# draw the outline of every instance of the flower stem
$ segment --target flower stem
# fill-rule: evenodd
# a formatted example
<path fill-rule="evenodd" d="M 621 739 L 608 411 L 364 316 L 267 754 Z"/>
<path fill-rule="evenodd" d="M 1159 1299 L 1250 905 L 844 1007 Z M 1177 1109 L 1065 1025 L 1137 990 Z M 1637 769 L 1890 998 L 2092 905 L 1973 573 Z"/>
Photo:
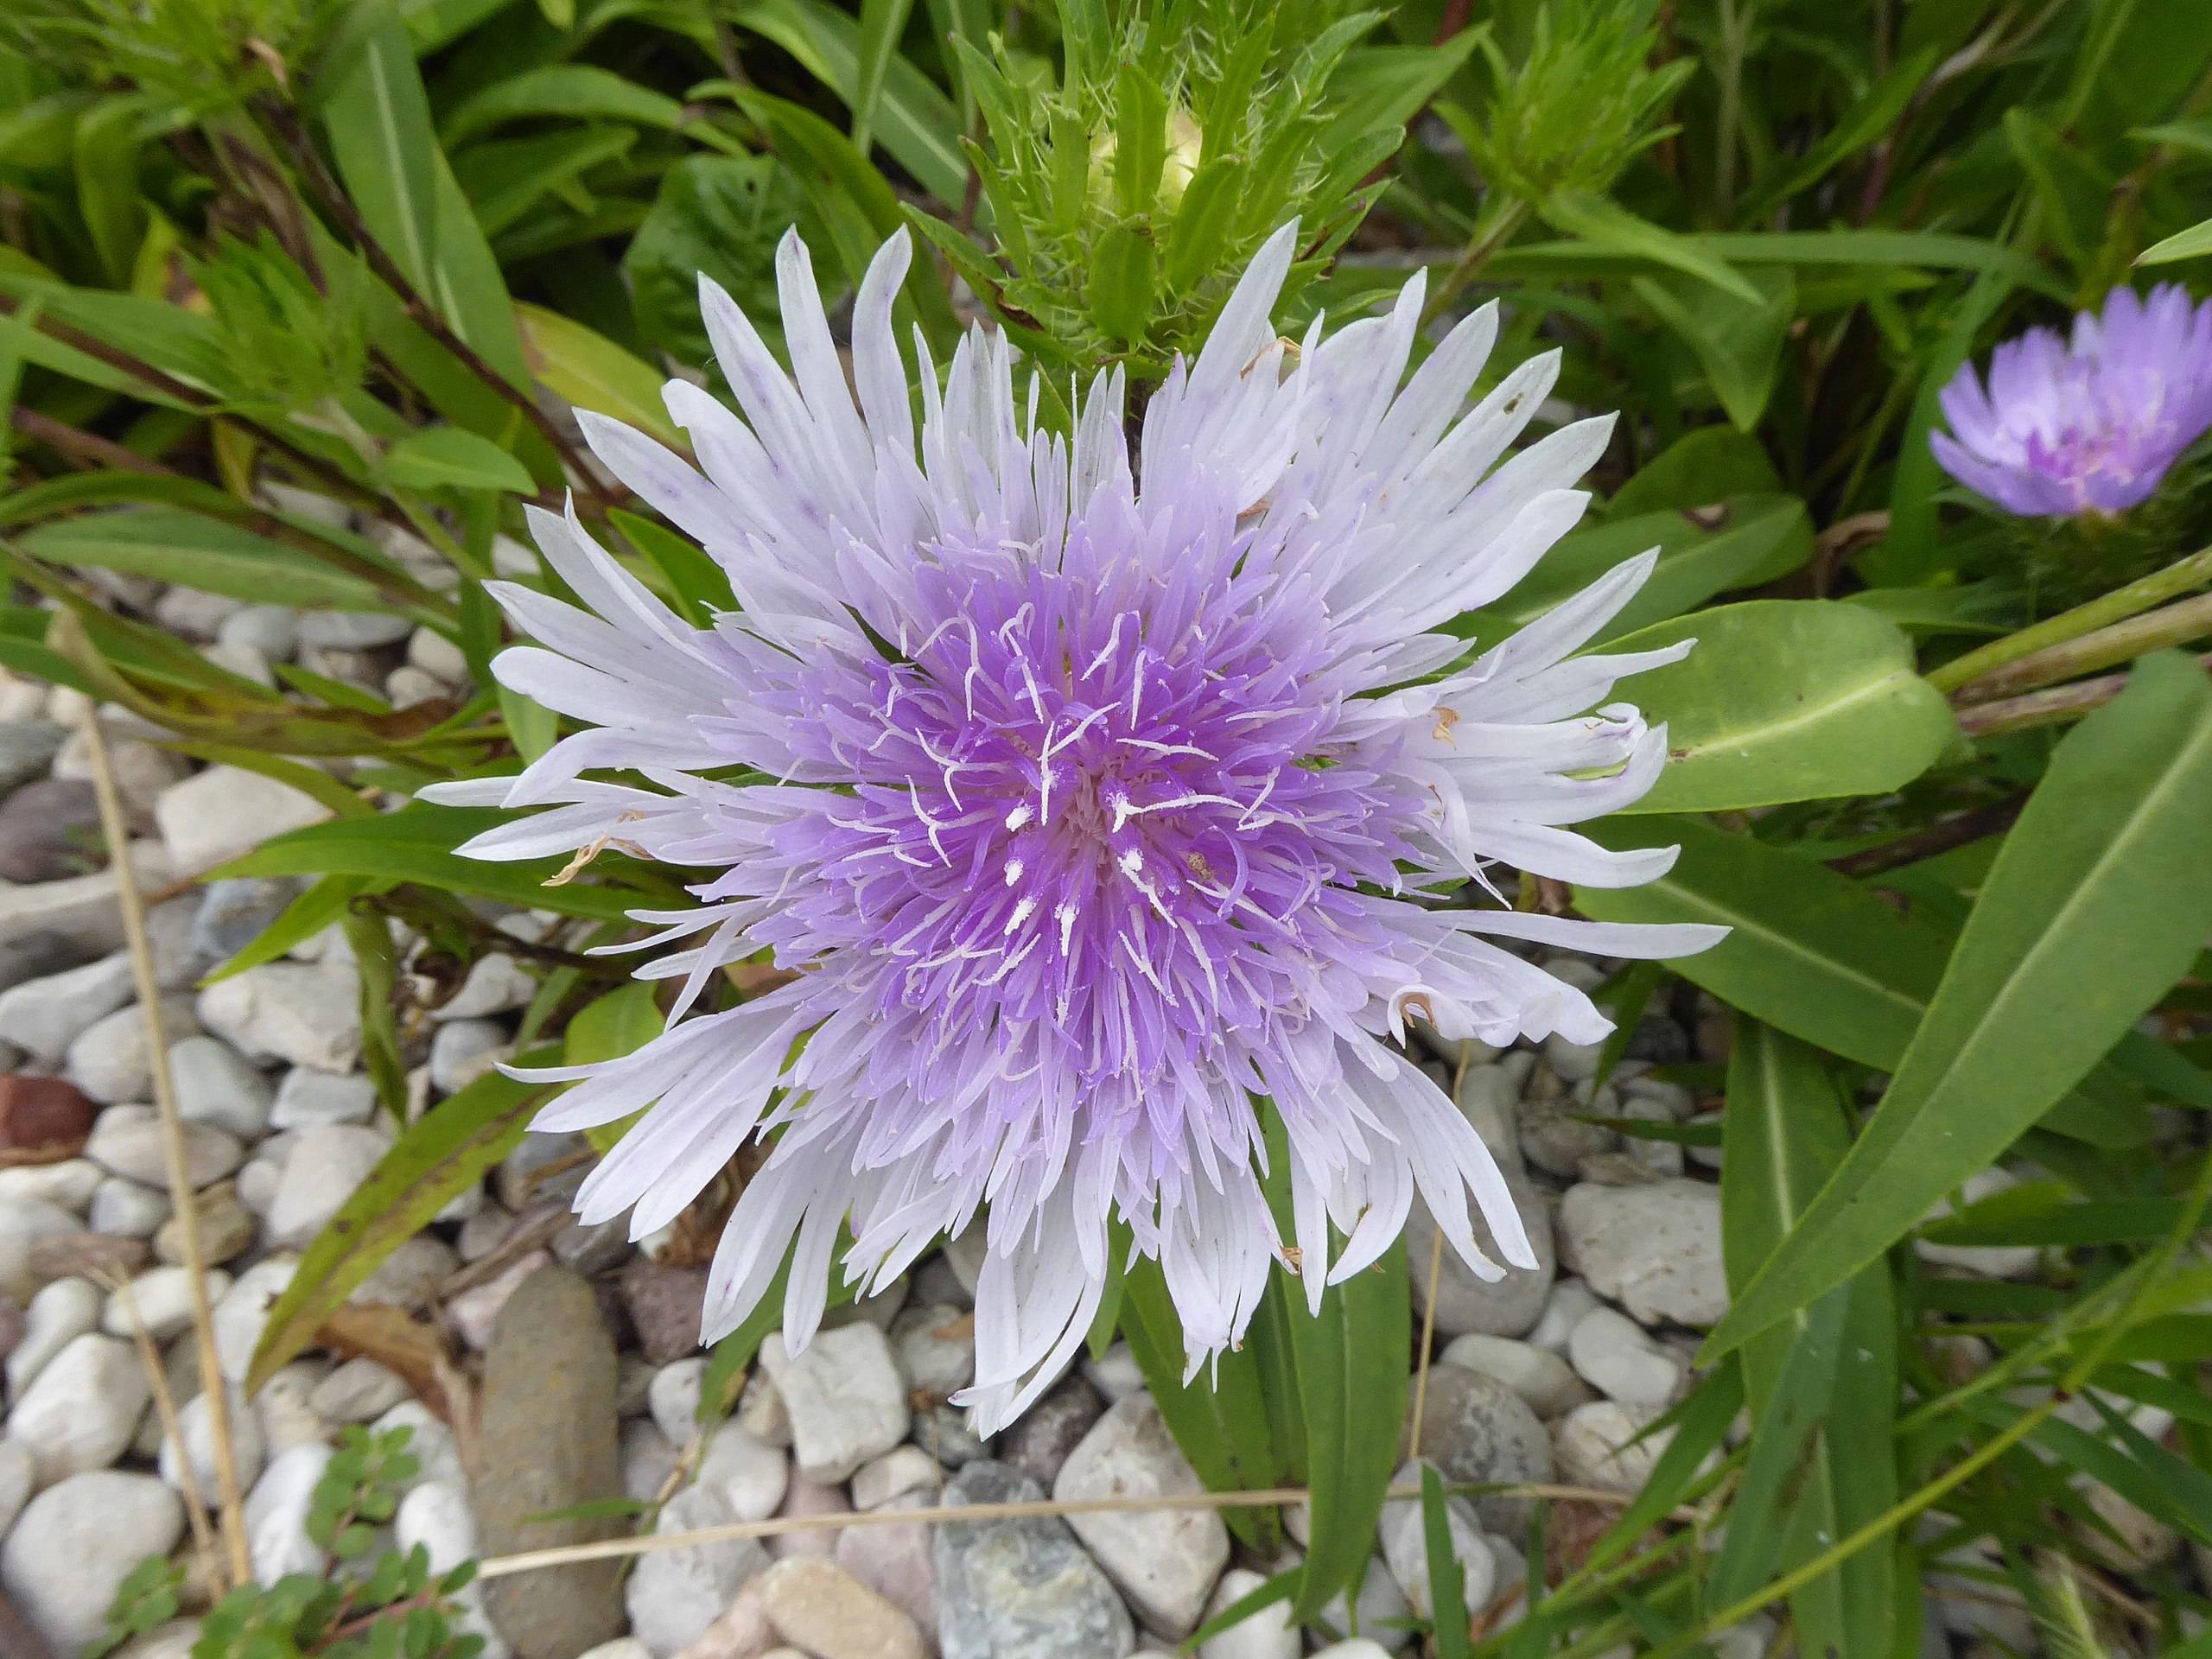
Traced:
<path fill-rule="evenodd" d="M 1984 703 L 2125 662 L 2157 649 L 2185 644 L 2212 632 L 2212 594 L 2202 594 L 2141 614 L 2036 652 L 1968 683 L 1954 694 L 1954 702 L 1962 705 Z"/>
<path fill-rule="evenodd" d="M 1421 321 L 1424 326 L 1438 318 L 1455 300 L 1493 255 L 1510 239 L 1526 218 L 1529 208 L 1517 198 L 1505 200 L 1485 226 L 1482 227 L 1438 284 L 1424 308 Z"/>
<path fill-rule="evenodd" d="M 1980 647 L 1934 670 L 1926 677 L 1931 686 L 1948 694 L 2002 667 L 2128 619 L 2212 582 L 2212 547 L 2207 547 L 2153 573 L 2087 603 Z"/>
<path fill-rule="evenodd" d="M 2064 721 L 2085 714 L 2114 699 L 2127 683 L 2128 673 L 2119 673 L 2052 687 L 2000 701 L 1973 704 L 1959 712 L 1961 732 L 1973 739 Z M 2202 665 L 2212 670 L 2212 652 L 2198 658 Z"/>

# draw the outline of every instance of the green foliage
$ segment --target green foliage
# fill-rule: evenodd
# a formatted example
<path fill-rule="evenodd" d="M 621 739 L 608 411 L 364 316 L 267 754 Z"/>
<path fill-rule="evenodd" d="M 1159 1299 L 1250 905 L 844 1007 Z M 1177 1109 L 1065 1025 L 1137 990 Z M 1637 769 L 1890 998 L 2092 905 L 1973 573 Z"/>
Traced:
<path fill-rule="evenodd" d="M 1062 420 L 1068 383 L 1121 364 L 1138 399 L 1205 332 L 1255 247 L 1290 218 L 1303 228 L 1280 328 L 1363 315 L 1423 268 L 1433 325 L 1497 296 L 1503 338 L 1478 395 L 1539 349 L 1560 353 L 1537 422 L 1623 410 L 1586 519 L 1510 594 L 1450 625 L 1471 657 L 1649 549 L 1654 575 L 1594 645 L 1700 645 L 1618 693 L 1669 724 L 1672 760 L 1637 813 L 1593 827 L 1605 845 L 1682 849 L 1657 882 L 1528 893 L 1595 919 L 1726 924 L 1712 951 L 1615 976 L 1602 1071 L 1621 1075 L 1638 1014 L 1700 1018 L 1699 1051 L 1672 1072 L 1718 1120 L 1608 1127 L 1721 1154 L 1722 1248 L 1734 1305 L 1692 1387 L 1649 1431 L 1657 1459 L 1640 1492 L 1544 1570 L 1573 1509 L 1539 1503 L 1527 1609 L 1510 1629 L 1454 1604 L 1448 1548 L 1434 1559 L 1439 1654 L 1688 1653 L 1764 1605 L 1782 1651 L 1878 1656 L 1918 1639 L 1923 1587 L 1973 1537 L 1995 1541 L 2050 1648 L 2151 1654 L 2203 1602 L 2170 1567 L 2115 1566 L 2077 1473 L 2201 1543 L 2212 1477 L 2206 1268 L 2193 1254 L 2212 1093 L 2203 673 L 2135 643 L 1958 721 L 1956 662 L 1988 641 L 2006 663 L 2142 611 L 2064 613 L 2150 569 L 2168 607 L 2212 583 L 2185 556 L 2212 539 L 2212 463 L 2198 453 L 2142 511 L 2099 523 L 1997 523 L 1946 480 L 1927 442 L 1957 366 L 2127 282 L 2208 283 L 2212 48 L 2199 0 L 1419 0 L 1385 13 L 1241 0 L 752 0 L 740 7 L 519 0 L 17 0 L 0 25 L 0 669 L 69 686 L 165 728 L 183 752 L 284 779 L 333 812 L 226 868 L 308 883 L 232 973 L 342 925 L 362 963 L 367 1061 L 394 1107 L 420 1051 L 409 984 L 510 945 L 478 906 L 561 917 L 524 1030 L 534 1058 L 611 1058 L 650 1038 L 661 1004 L 589 948 L 635 938 L 631 912 L 684 904 L 679 880 L 611 841 L 584 857 L 481 863 L 454 850 L 502 814 L 400 801 L 429 783 L 514 772 L 569 728 L 489 673 L 510 635 L 485 585 L 494 575 L 564 597 L 558 578 L 517 550 L 525 505 L 573 505 L 632 575 L 700 626 L 739 604 L 722 567 L 586 464 L 558 404 L 601 411 L 686 448 L 660 397 L 671 370 L 721 396 L 696 305 L 703 271 L 780 347 L 774 250 L 796 224 L 836 327 L 881 240 L 909 226 L 918 254 L 897 310 L 942 364 L 977 312 L 1039 366 L 1042 417 Z M 1365 1562 L 1401 1440 L 1418 1321 L 1402 1248 L 1309 1306 L 1279 1275 L 1240 1349 L 1192 1373 L 1156 1265 L 1115 1274 L 1092 1340 L 1127 1339 L 1172 1428 L 1209 1486 L 1310 1488 L 1310 1548 L 1224 1617 L 1284 1602 L 1309 1625 Z M 468 1659 L 453 1575 L 372 1547 L 409 1454 L 353 1435 L 315 1502 L 328 1572 L 238 1592 L 207 1616 L 201 1659 Z M 308 1253 L 255 1360 L 257 1378 L 301 1351 L 374 1265 L 513 1145 L 542 1091 L 493 1073 L 423 1113 Z M 290 663 L 266 684 L 139 614 L 128 596 L 144 578 L 249 601 L 393 616 L 462 657 L 472 687 L 396 709 L 382 681 Z M 118 1596 L 109 1646 L 188 1610 L 184 1581 L 149 1562 Z M 719 1415 L 781 1313 L 781 1287 L 715 1351 L 701 1411 Z M 1911 1246 L 2031 1249 L 2021 1280 L 1962 1275 Z M 1228 1510 L 1243 1542 L 1274 1557 L 1279 1516 Z M 1967 1204 L 1961 1186 L 2000 1161 L 2027 1179 Z M 752 963 L 703 990 L 712 1007 L 748 995 Z M 2120 1414 L 2134 1402 L 2178 1420 L 2154 1440 Z M 1985 1370 L 1954 1371 L 1961 1335 L 1986 1345 Z"/>
<path fill-rule="evenodd" d="M 404 1427 L 378 1433 L 349 1425 L 311 1496 L 306 1523 L 308 1537 L 326 1553 L 322 1573 L 292 1574 L 267 1586 L 250 1583 L 228 1592 L 201 1618 L 190 1652 L 201 1659 L 477 1659 L 486 1638 L 463 1628 L 467 1617 L 455 1599 L 475 1577 L 474 1561 L 436 1573 L 420 1543 L 404 1554 L 388 1548 L 367 1559 L 419 1465 L 407 1447 L 412 1431 Z M 107 1615 L 105 1636 L 85 1648 L 82 1659 L 95 1659 L 177 1614 L 184 1581 L 183 1569 L 152 1556 L 126 1576 Z"/>

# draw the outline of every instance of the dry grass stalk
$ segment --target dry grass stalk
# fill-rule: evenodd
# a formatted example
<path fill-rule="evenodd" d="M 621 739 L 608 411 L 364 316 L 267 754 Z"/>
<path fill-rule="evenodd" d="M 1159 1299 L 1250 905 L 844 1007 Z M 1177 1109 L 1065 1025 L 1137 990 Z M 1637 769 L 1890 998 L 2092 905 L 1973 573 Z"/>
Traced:
<path fill-rule="evenodd" d="M 130 1281 L 120 1277 L 104 1281 L 110 1290 L 120 1298 L 165 1436 L 175 1448 L 186 1477 L 182 1484 L 182 1493 L 196 1555 L 210 1563 L 217 1560 L 215 1533 L 185 1448 L 180 1418 L 157 1349 L 140 1314 Z"/>
<path fill-rule="evenodd" d="M 525 1551 L 486 1560 L 479 1564 L 479 1578 L 487 1579 L 605 1559 L 639 1555 L 655 1551 L 805 1532 L 890 1525 L 935 1525 L 1112 1513 L 1179 1511 L 1281 1506 L 1308 1502 L 1312 1493 L 1303 1487 L 1166 1496 L 1136 1495 L 1078 1500 L 1045 1500 L 785 1516 L 682 1531 Z M 1586 1503 L 1623 1508 L 1635 1501 L 1635 1494 L 1566 1484 L 1532 1483 L 1479 1489 L 1500 1497 Z M 1384 1494 L 1386 1501 L 1421 1500 L 1420 1488 L 1392 1488 Z M 1685 1523 L 1700 1519 L 1698 1512 L 1686 1507 L 1672 1510 L 1667 1519 Z"/>
<path fill-rule="evenodd" d="M 226 1386 L 217 1355 L 206 1281 L 207 1265 L 194 1192 L 189 1179 L 182 1122 L 177 1103 L 160 1009 L 161 994 L 145 925 L 144 906 L 130 857 L 130 837 L 97 705 L 87 700 L 80 721 L 87 747 L 102 830 L 108 849 L 148 1049 L 154 1096 L 162 1130 L 167 1178 L 189 1292 L 193 1328 L 208 1408 L 225 1552 L 234 1586 L 248 1582 L 251 1572 Z"/>

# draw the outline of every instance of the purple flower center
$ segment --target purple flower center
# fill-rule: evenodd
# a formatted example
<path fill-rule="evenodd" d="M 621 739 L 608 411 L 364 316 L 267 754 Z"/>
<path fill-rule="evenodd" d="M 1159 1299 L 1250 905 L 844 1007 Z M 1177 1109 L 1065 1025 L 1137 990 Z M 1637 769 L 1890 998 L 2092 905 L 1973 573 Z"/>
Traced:
<path fill-rule="evenodd" d="M 1299 1009 L 1320 963 L 1344 957 L 1340 937 L 1363 913 L 1347 883 L 1389 883 L 1416 803 L 1408 790 L 1329 753 L 1336 709 L 1319 599 L 1234 561 L 1237 537 L 1202 536 L 1169 570 L 1082 549 L 1053 570 L 1013 554 L 977 553 L 930 570 L 921 596 L 944 620 L 893 658 L 820 664 L 796 676 L 791 705 L 795 752 L 832 762 L 856 785 L 785 830 L 782 853 L 815 863 L 822 880 L 791 905 L 791 940 L 838 938 L 891 968 L 871 986 L 880 1010 L 923 1012 L 944 1048 L 996 1020 L 1044 1043 L 1089 1086 L 1118 1078 L 1124 1109 L 1161 1068 L 1221 1058 L 1231 1039 Z"/>

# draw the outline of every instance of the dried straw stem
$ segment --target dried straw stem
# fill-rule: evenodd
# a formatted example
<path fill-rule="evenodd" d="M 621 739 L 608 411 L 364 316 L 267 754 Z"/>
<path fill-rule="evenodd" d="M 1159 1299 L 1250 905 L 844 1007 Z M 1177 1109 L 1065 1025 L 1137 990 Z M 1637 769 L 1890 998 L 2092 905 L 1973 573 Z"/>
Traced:
<path fill-rule="evenodd" d="M 176 1100 L 160 1008 L 161 995 L 145 924 L 144 907 L 130 860 L 129 834 L 96 704 L 88 699 L 80 721 L 92 766 L 103 835 L 108 848 L 147 1046 L 156 1104 L 162 1128 L 166 1173 L 187 1278 L 203 1391 L 207 1393 L 226 1554 L 234 1586 L 248 1582 L 251 1572 L 229 1411 L 228 1390 L 217 1353 L 206 1282 L 206 1263 L 194 1192 L 189 1179 L 183 1126 Z"/>
<path fill-rule="evenodd" d="M 598 1560 L 631 1557 L 663 1550 L 808 1532 L 880 1526 L 966 1524 L 989 1521 L 1121 1513 L 1192 1511 L 1280 1506 L 1309 1502 L 1312 1493 L 1303 1487 L 1161 1496 L 1134 1495 L 1078 1500 L 1041 1500 L 800 1516 L 520 1552 L 481 1561 L 477 1576 L 485 1580 Z M 1582 1502 L 1623 1509 L 1636 1500 L 1634 1494 L 1567 1484 L 1525 1484 L 1481 1489 L 1498 1497 Z M 1392 1488 L 1384 1494 L 1386 1501 L 1420 1501 L 1424 1495 L 1419 1488 Z M 1700 1515 L 1689 1508 L 1677 1508 L 1666 1518 L 1680 1522 L 1694 1522 Z"/>
<path fill-rule="evenodd" d="M 1443 1239 L 1440 1225 L 1433 1230 L 1413 1403 L 1408 1434 L 1408 1456 L 1415 1458 L 1420 1455 L 1433 1336 Z"/>
<path fill-rule="evenodd" d="M 185 1448 L 180 1418 L 156 1346 L 140 1314 L 129 1280 L 118 1275 L 109 1281 L 109 1288 L 120 1298 L 164 1433 L 176 1451 L 183 1474 L 182 1494 L 197 1556 L 210 1562 L 216 1559 L 214 1531 Z"/>

